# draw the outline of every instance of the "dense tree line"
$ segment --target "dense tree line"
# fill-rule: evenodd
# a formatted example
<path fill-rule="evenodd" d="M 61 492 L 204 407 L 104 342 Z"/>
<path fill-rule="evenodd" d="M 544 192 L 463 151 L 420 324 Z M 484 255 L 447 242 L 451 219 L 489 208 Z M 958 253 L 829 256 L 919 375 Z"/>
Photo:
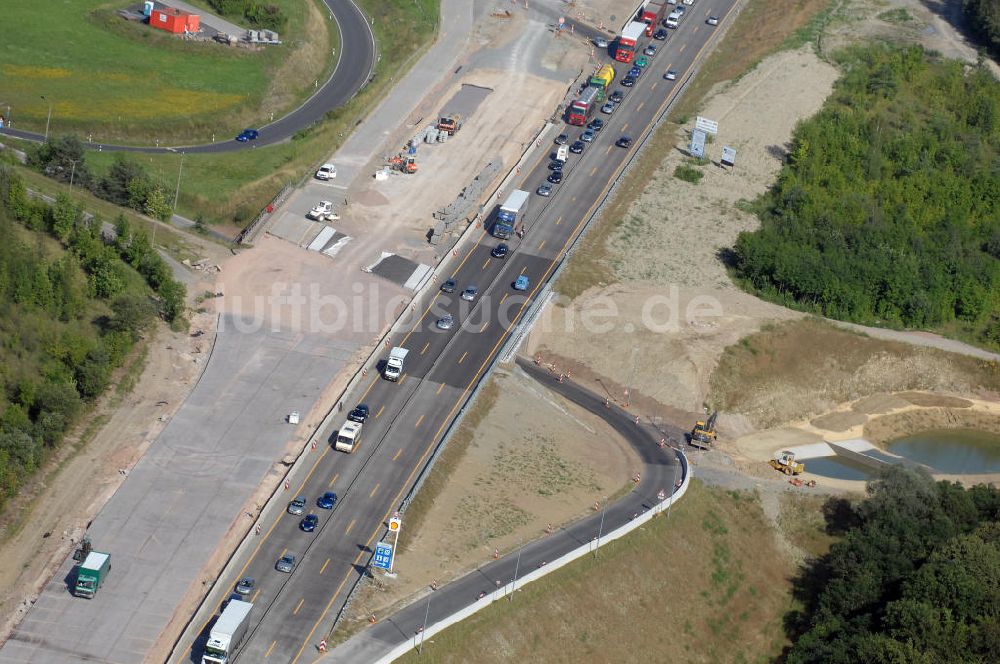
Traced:
<path fill-rule="evenodd" d="M 53 179 L 89 190 L 98 197 L 120 206 L 127 207 L 162 221 L 168 220 L 173 212 L 160 183 L 155 182 L 143 166 L 123 155 L 119 156 L 103 177 L 95 177 L 90 171 L 86 161 L 86 151 L 81 141 L 74 136 L 65 136 L 51 139 L 28 150 L 28 165 Z"/>
<path fill-rule="evenodd" d="M 968 21 L 968 25 L 980 38 L 984 40 L 988 48 L 995 54 L 1000 54 L 1000 0 L 963 0 L 963 6 Z"/>
<path fill-rule="evenodd" d="M 260 29 L 268 29 L 280 32 L 287 25 L 287 18 L 279 6 L 271 4 L 258 2 L 254 0 L 207 0 L 208 4 L 221 15 L 231 17 L 241 17 L 254 27 Z"/>
<path fill-rule="evenodd" d="M 86 405 L 106 389 L 114 369 L 120 365 L 143 331 L 158 315 L 170 321 L 182 315 L 185 292 L 156 253 L 144 232 L 131 228 L 123 217 L 118 220 L 113 240 L 104 235 L 99 217 L 86 218 L 69 196 L 61 195 L 53 206 L 28 197 L 23 182 L 10 168 L 0 166 L 0 373 L 0 501 L 14 494 L 45 457 L 46 452 L 56 446 Z"/>
<path fill-rule="evenodd" d="M 855 506 L 836 498 L 827 503 L 829 522 L 844 535 L 824 557 L 812 564 L 797 581 L 797 590 L 806 608 L 788 618 L 794 639 L 785 661 L 789 664 L 848 664 L 853 662 L 915 664 L 942 662 L 1000 662 L 1000 490 L 993 486 L 980 485 L 968 490 L 955 483 L 935 482 L 926 472 L 893 466 L 882 478 L 869 484 L 868 498 Z"/>
<path fill-rule="evenodd" d="M 851 321 L 914 327 L 937 327 L 956 322 L 988 344 L 1000 341 L 1000 86 L 987 70 L 933 58 L 918 48 L 875 47 L 847 51 L 842 61 L 845 72 L 820 114 L 797 127 L 787 162 L 771 190 L 755 203 L 761 222 L 760 230 L 740 234 L 733 252 L 734 271 L 743 284 L 770 299 Z"/>

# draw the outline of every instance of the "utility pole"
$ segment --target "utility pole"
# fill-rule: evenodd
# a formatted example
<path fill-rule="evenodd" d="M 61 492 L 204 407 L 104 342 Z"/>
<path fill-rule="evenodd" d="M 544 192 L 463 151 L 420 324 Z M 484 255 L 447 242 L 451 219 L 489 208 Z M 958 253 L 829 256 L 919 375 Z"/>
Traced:
<path fill-rule="evenodd" d="M 512 581 L 512 585 L 511 592 L 509 596 L 509 601 L 512 602 L 516 588 L 516 582 L 519 569 L 519 562 L 523 548 L 524 541 L 522 540 L 518 550 L 515 566 L 514 575 Z"/>
<path fill-rule="evenodd" d="M 182 170 L 183 166 L 184 152 L 180 152 L 180 162 L 179 167 L 176 187 L 175 192 L 175 198 L 173 207 L 175 212 L 176 212 L 178 204 Z"/>
<path fill-rule="evenodd" d="M 71 174 L 71 179 L 69 185 L 70 192 L 72 189 L 75 173 L 75 167 L 77 162 L 75 160 L 71 160 L 72 165 Z"/>
<path fill-rule="evenodd" d="M 425 611 L 425 617 L 420 629 L 420 641 L 418 647 L 418 654 L 422 654 L 422 647 L 424 639 L 424 634 L 426 630 L 427 625 L 427 621 L 429 617 L 429 609 L 431 598 L 433 591 L 428 594 L 426 606 Z"/>
<path fill-rule="evenodd" d="M 602 510 L 599 528 L 594 553 L 596 559 L 600 544 L 600 539 L 602 535 L 607 503 L 607 497 L 603 497 Z"/>
<path fill-rule="evenodd" d="M 48 113 L 45 132 L 44 138 L 46 142 L 47 141 L 49 133 L 50 124 L 52 112 L 52 106 L 51 101 L 47 99 L 43 94 L 40 98 L 48 103 Z"/>

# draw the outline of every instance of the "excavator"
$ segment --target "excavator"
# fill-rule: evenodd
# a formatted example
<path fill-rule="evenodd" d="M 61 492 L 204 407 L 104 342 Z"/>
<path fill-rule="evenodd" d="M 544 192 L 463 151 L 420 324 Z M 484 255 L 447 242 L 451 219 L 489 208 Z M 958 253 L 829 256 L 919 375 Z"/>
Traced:
<path fill-rule="evenodd" d="M 707 421 L 697 421 L 690 435 L 689 444 L 700 449 L 710 449 L 717 436 L 715 429 L 715 425 L 718 413 L 715 411 L 708 417 Z"/>
<path fill-rule="evenodd" d="M 437 124 L 437 129 L 446 133 L 450 136 L 452 136 L 460 130 L 463 126 L 461 115 L 457 114 L 449 114 L 451 115 L 441 116 Z"/>
<path fill-rule="evenodd" d="M 784 450 L 776 453 L 769 463 L 773 468 L 789 476 L 802 474 L 805 470 L 805 467 L 803 463 L 796 461 L 795 455 L 792 451 Z"/>

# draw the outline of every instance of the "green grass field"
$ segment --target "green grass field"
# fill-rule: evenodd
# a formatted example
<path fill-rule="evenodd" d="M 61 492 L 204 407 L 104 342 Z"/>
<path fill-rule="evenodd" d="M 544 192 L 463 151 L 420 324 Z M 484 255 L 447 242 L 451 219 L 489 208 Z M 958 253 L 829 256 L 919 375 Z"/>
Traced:
<path fill-rule="evenodd" d="M 27 0 L 5 0 L 2 8 L 5 30 L 0 54 L 0 78 L 3 82 L 0 113 L 9 110 L 17 128 L 44 132 L 50 101 L 52 106 L 51 132 L 94 136 L 94 140 L 136 142 L 187 140 L 209 140 L 213 132 L 226 136 L 260 118 L 265 102 L 282 104 L 285 111 L 311 92 L 313 79 L 332 66 L 332 56 L 315 56 L 316 52 L 330 55 L 336 30 L 328 30 L 325 21 L 308 21 L 319 14 L 315 0 L 268 0 L 287 14 L 289 32 L 301 36 L 284 44 L 255 51 L 227 47 L 213 42 L 187 42 L 144 25 L 123 20 L 116 12 L 120 5 L 100 0 L 63 0 L 55 10 L 40 11 L 38 3 Z M 277 87 L 271 82 L 280 72 L 282 80 L 299 81 L 299 90 Z"/>
<path fill-rule="evenodd" d="M 285 183 L 295 182 L 334 151 L 391 86 L 432 42 L 438 25 L 439 0 L 360 0 L 359 4 L 366 14 L 379 16 L 374 25 L 380 56 L 372 82 L 346 105 L 329 113 L 327 121 L 293 138 L 290 142 L 249 151 L 218 155 L 185 155 L 181 182 L 178 213 L 192 219 L 201 214 L 208 223 L 227 224 L 248 214 L 251 219 Z M 151 174 L 159 178 L 166 191 L 174 192 L 181 156 L 173 154 L 130 155 L 144 164 Z M 92 152 L 86 157 L 93 173 L 102 174 L 115 158 L 115 154 Z"/>

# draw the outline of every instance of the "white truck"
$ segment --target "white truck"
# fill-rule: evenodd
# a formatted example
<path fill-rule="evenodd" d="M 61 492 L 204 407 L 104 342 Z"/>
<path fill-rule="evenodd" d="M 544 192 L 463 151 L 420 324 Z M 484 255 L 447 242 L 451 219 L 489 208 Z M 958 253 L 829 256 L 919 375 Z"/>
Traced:
<path fill-rule="evenodd" d="M 360 443 L 360 439 L 363 426 L 360 422 L 347 421 L 339 431 L 334 445 L 336 450 L 348 453 L 352 453 Z"/>
<path fill-rule="evenodd" d="M 254 604 L 234 599 L 229 601 L 222 613 L 212 628 L 202 656 L 202 664 L 228 664 L 234 653 L 241 644 L 246 635 L 250 623 L 249 616 Z"/>
<path fill-rule="evenodd" d="M 394 381 L 398 381 L 402 373 L 404 367 L 405 359 L 409 350 L 401 347 L 395 347 L 391 349 L 390 354 L 385 366 L 383 375 L 387 380 Z"/>
<path fill-rule="evenodd" d="M 339 215 L 335 214 L 333 203 L 330 201 L 323 200 L 313 207 L 307 215 L 307 218 L 313 219 L 319 221 L 331 221 L 339 219 Z"/>

